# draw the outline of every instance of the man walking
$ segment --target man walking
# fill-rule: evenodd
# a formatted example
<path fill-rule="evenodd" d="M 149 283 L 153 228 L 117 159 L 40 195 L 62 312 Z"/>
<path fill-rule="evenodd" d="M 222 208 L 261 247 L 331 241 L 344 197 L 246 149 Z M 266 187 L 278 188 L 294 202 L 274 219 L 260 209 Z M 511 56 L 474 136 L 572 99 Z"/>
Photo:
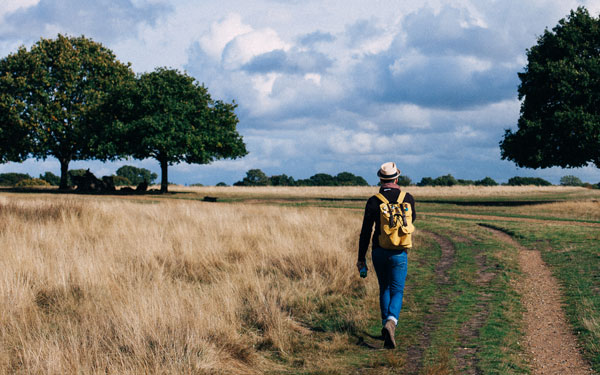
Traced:
<path fill-rule="evenodd" d="M 412 247 L 411 233 L 414 229 L 412 222 L 416 219 L 415 202 L 413 197 L 408 193 L 402 192 L 400 187 L 397 183 L 400 172 L 392 161 L 382 164 L 377 174 L 381 181 L 379 193 L 367 200 L 360 237 L 357 266 L 359 270 L 366 270 L 366 264 L 365 259 L 372 233 L 374 223 L 376 227 L 372 237 L 372 258 L 379 285 L 379 296 L 382 324 L 382 335 L 384 339 L 384 348 L 396 348 L 395 331 L 402 305 L 404 286 L 407 273 L 407 249 Z"/>

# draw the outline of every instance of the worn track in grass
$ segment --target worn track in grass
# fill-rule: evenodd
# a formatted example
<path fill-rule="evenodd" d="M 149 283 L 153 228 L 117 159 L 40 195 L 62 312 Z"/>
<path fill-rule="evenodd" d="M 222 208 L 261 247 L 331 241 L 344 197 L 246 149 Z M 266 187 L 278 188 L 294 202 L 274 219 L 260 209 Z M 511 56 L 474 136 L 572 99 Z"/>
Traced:
<path fill-rule="evenodd" d="M 519 250 L 519 264 L 523 272 L 523 280 L 517 287 L 522 296 L 523 304 L 526 310 L 524 314 L 525 332 L 525 346 L 531 359 L 532 375 L 548 374 L 576 375 L 593 373 L 579 352 L 577 341 L 571 331 L 561 306 L 562 300 L 558 283 L 542 259 L 539 251 L 526 249 L 522 246 L 509 235 L 501 231 L 489 228 L 490 232 L 506 243 L 510 244 Z"/>
<path fill-rule="evenodd" d="M 443 313 L 447 308 L 450 300 L 447 296 L 441 295 L 434 300 L 431 310 L 425 317 L 421 333 L 416 345 L 409 348 L 406 357 L 410 359 L 407 363 L 404 369 L 404 374 L 419 374 L 423 367 L 424 352 L 430 346 L 431 340 L 431 336 L 435 329 Z M 435 268 L 436 284 L 440 286 L 451 284 L 449 272 L 455 261 L 456 249 L 450 240 L 433 232 L 427 231 L 421 231 L 421 233 L 433 238 L 440 246 L 441 250 L 441 257 Z"/>
<path fill-rule="evenodd" d="M 479 293 L 477 304 L 477 310 L 469 320 L 464 323 L 459 333 L 460 339 L 459 347 L 455 355 L 458 368 L 462 374 L 473 375 L 483 374 L 478 362 L 477 353 L 481 348 L 473 345 L 473 339 L 479 337 L 480 330 L 484 325 L 489 315 L 489 306 L 491 294 L 486 291 L 497 274 L 488 263 L 487 257 L 483 254 L 479 253 L 475 258 L 477 269 L 477 278 L 474 283 L 482 289 Z"/>

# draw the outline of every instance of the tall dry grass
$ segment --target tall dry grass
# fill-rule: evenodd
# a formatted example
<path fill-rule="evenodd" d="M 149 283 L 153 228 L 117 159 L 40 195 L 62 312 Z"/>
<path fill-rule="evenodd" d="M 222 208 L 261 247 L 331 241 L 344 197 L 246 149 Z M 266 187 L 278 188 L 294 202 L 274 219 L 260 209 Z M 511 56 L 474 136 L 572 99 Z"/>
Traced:
<path fill-rule="evenodd" d="M 280 357 L 301 349 L 306 336 L 312 334 L 306 327 L 315 312 L 334 311 L 350 330 L 363 324 L 367 313 L 344 302 L 365 295 L 365 284 L 358 279 L 354 267 L 359 215 L 351 216 L 342 211 L 164 201 L 153 205 L 83 197 L 66 198 L 58 196 L 37 199 L 0 195 L 0 373 L 54 374 L 87 373 L 112 373 L 127 374 L 154 373 L 249 374 L 277 368 L 277 362 L 271 359 L 273 352 Z"/>

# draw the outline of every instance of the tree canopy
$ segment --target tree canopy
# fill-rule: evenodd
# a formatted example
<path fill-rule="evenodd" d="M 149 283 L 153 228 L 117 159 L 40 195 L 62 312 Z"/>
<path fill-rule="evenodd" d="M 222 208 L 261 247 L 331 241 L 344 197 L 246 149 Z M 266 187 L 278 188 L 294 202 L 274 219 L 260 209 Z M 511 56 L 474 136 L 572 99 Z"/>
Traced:
<path fill-rule="evenodd" d="M 41 160 L 54 155 L 61 164 L 60 188 L 68 188 L 67 172 L 70 161 L 93 159 L 107 160 L 118 157 L 110 137 L 102 136 L 106 133 L 100 130 L 107 122 L 108 113 L 102 109 L 111 92 L 124 82 L 135 77 L 129 66 L 119 62 L 111 51 L 100 44 L 84 37 L 70 37 L 60 35 L 55 39 L 41 39 L 28 50 L 24 47 L 0 60 L 0 162 L 13 161 L 20 162 L 31 156 Z"/>
<path fill-rule="evenodd" d="M 135 87 L 129 91 L 125 103 L 131 109 L 131 117 L 125 121 L 119 121 L 124 134 L 123 151 L 137 159 L 154 158 L 161 164 L 161 192 L 168 192 L 168 166 L 180 162 L 206 164 L 218 159 L 243 157 L 247 154 L 243 139 L 236 129 L 238 119 L 234 111 L 237 105 L 217 100 L 213 100 L 205 87 L 196 82 L 194 78 L 173 69 L 158 68 L 154 71 L 139 76 Z"/>
<path fill-rule="evenodd" d="M 590 161 L 600 168 L 600 18 L 592 17 L 585 8 L 581 7 L 574 11 L 565 19 L 561 19 L 551 31 L 547 29 L 538 39 L 536 44 L 527 51 L 528 63 L 524 72 L 518 74 L 521 82 L 518 89 L 519 99 L 522 100 L 517 132 L 506 130 L 504 137 L 500 144 L 502 158 L 514 161 L 519 167 L 544 168 L 553 166 L 568 167 L 586 166 Z"/>

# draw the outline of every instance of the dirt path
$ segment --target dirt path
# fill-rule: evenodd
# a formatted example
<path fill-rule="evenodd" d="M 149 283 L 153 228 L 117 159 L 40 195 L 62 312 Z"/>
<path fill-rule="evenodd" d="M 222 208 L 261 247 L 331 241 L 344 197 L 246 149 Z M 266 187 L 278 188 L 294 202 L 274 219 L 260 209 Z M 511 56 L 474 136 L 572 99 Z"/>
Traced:
<path fill-rule="evenodd" d="M 524 274 L 523 281 L 518 287 L 525 308 L 524 321 L 526 326 L 525 339 L 525 347 L 532 361 L 532 374 L 537 375 L 555 374 L 568 375 L 593 374 L 578 350 L 576 338 L 572 334 L 561 306 L 561 298 L 558 284 L 541 258 L 540 252 L 524 248 L 510 236 L 498 230 L 489 229 L 497 237 L 515 247 L 519 250 L 519 264 Z"/>
<path fill-rule="evenodd" d="M 408 349 L 407 356 L 410 360 L 407 363 L 404 369 L 404 374 L 419 374 L 423 367 L 423 355 L 425 350 L 430 346 L 431 340 L 431 334 L 435 329 L 442 314 L 447 308 L 450 300 L 445 296 L 441 296 L 436 298 L 429 314 L 425 317 L 421 335 L 417 341 L 418 343 Z M 429 231 L 422 231 L 421 233 L 433 238 L 440 246 L 442 254 L 440 259 L 435 268 L 436 282 L 438 286 L 450 284 L 449 270 L 455 262 L 455 249 L 453 244 L 446 238 Z"/>
<path fill-rule="evenodd" d="M 498 215 L 481 215 L 438 212 L 440 213 L 427 212 L 429 213 L 419 213 L 425 218 L 428 216 L 445 217 L 460 218 L 476 220 L 497 220 L 519 222 L 538 223 L 548 225 L 571 225 L 591 227 L 596 227 L 600 228 L 600 223 L 595 223 L 583 222 L 568 220 L 545 220 L 528 218 L 510 217 Z"/>

